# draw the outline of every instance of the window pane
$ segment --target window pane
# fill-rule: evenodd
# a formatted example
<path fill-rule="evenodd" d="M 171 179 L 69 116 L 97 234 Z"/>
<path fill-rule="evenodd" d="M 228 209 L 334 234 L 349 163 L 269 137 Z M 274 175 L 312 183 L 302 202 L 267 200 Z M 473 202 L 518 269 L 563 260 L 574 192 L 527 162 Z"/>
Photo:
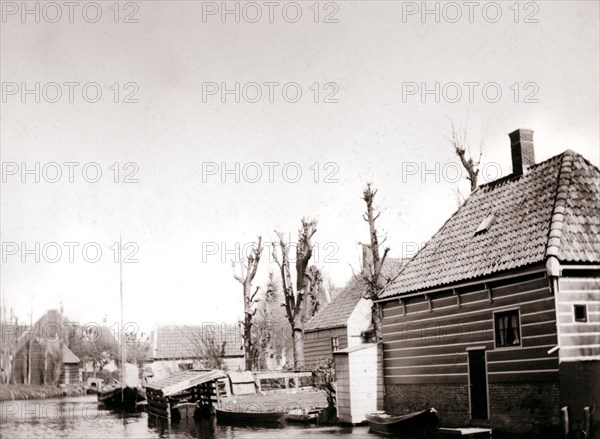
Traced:
<path fill-rule="evenodd" d="M 495 326 L 495 338 L 497 347 L 507 346 L 520 345 L 519 310 L 514 310 L 512 311 L 502 312 L 494 314 Z"/>

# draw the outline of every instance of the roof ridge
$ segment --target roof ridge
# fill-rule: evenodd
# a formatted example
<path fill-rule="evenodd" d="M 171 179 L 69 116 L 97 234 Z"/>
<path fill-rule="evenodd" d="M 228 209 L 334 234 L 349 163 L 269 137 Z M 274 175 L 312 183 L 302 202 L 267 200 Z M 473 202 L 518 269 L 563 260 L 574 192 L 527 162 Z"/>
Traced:
<path fill-rule="evenodd" d="M 566 150 L 562 155 L 560 167 L 557 177 L 557 184 L 555 198 L 550 219 L 550 225 L 546 247 L 545 257 L 548 258 L 552 256 L 558 258 L 559 254 L 568 194 L 571 185 L 573 170 L 573 165 L 575 152 L 571 150 Z"/>

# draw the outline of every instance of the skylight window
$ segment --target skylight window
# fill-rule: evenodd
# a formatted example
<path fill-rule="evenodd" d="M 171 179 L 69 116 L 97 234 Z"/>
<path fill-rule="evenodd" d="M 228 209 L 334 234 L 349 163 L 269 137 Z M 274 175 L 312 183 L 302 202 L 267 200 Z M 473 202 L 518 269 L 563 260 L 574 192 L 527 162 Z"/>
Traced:
<path fill-rule="evenodd" d="M 496 221 L 496 218 L 494 214 L 491 214 L 486 217 L 483 220 L 480 224 L 475 232 L 475 236 L 477 236 L 486 233 L 492 226 Z"/>

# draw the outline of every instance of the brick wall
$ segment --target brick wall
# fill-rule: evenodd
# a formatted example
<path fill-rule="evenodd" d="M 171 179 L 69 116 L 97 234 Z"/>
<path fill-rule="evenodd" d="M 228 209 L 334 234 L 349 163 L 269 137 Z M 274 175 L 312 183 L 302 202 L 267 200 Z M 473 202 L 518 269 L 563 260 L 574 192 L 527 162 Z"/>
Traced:
<path fill-rule="evenodd" d="M 551 432 L 558 430 L 560 424 L 559 387 L 557 382 L 537 382 L 535 383 L 498 383 L 489 385 L 490 424 L 494 429 L 514 433 L 532 433 L 539 434 L 543 437 L 550 437 Z"/>
<path fill-rule="evenodd" d="M 600 361 L 580 361 L 578 362 L 565 362 L 561 363 L 559 372 L 560 392 L 560 407 L 567 406 L 568 408 L 571 429 L 581 428 L 583 420 L 583 408 L 587 406 L 596 411 L 592 414 L 592 431 L 597 436 L 591 435 L 590 438 L 600 437 Z"/>
<path fill-rule="evenodd" d="M 558 428 L 560 420 L 559 393 L 558 382 L 541 382 L 539 383 L 506 383 L 490 384 L 488 388 L 490 418 L 488 423 L 478 421 L 477 425 L 489 427 L 501 432 L 520 433 L 533 433 L 548 439 Z M 437 409 L 441 427 L 460 427 L 470 425 L 468 386 L 461 384 L 392 384 L 386 386 L 385 404 L 387 412 L 395 414 L 400 414 L 422 410 L 432 407 Z"/>
<path fill-rule="evenodd" d="M 468 386 L 460 384 L 391 384 L 386 386 L 385 400 L 386 412 L 394 414 L 403 414 L 416 411 L 420 411 L 432 407 L 438 411 L 438 415 L 441 425 L 448 427 L 455 427 L 462 426 L 469 420 L 469 413 Z"/>

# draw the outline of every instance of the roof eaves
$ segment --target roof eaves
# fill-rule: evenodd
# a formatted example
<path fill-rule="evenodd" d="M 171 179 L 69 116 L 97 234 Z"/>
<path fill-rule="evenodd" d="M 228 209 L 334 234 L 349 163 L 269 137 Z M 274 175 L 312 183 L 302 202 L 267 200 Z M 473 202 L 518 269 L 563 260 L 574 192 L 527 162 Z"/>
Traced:
<path fill-rule="evenodd" d="M 326 325 L 325 326 L 307 329 L 305 329 L 304 333 L 315 332 L 325 330 L 329 330 L 333 329 L 344 328 L 347 326 L 347 322 L 344 324 Z"/>

